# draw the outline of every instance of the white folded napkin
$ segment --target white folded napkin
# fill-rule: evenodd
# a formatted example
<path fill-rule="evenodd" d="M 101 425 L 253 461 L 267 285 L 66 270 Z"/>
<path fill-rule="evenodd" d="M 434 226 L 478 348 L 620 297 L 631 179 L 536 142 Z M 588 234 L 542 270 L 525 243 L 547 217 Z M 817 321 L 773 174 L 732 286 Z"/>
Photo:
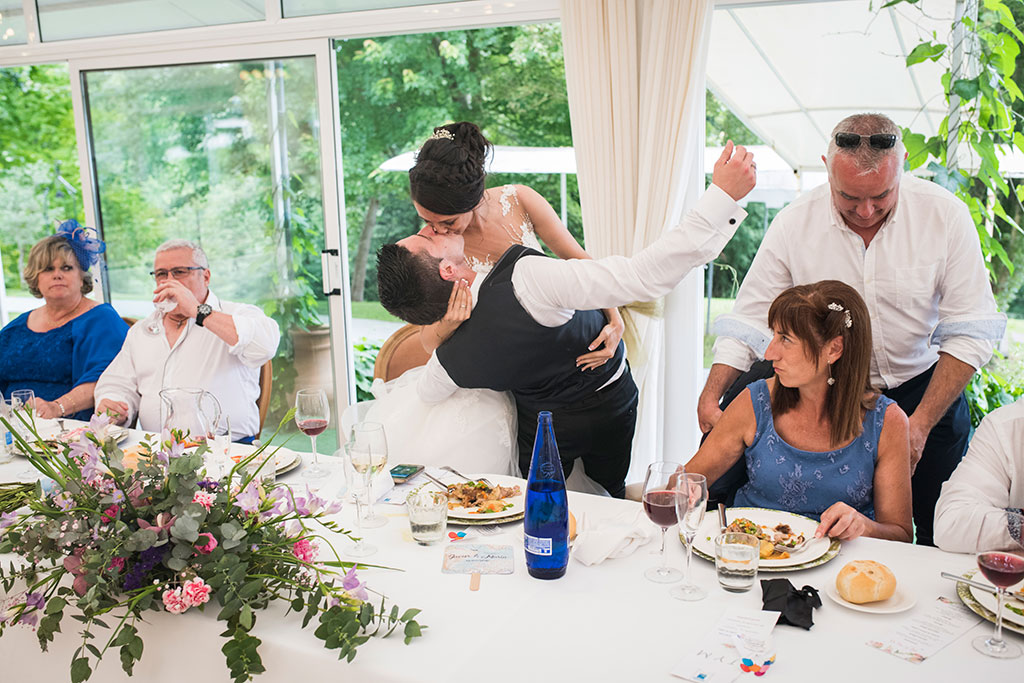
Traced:
<path fill-rule="evenodd" d="M 635 550 L 651 541 L 655 535 L 652 527 L 638 505 L 635 510 L 611 516 L 599 516 L 592 513 L 581 513 L 578 523 L 578 533 L 573 545 L 572 555 L 578 561 L 588 566 L 602 562 L 607 559 L 620 558 L 632 554 Z"/>

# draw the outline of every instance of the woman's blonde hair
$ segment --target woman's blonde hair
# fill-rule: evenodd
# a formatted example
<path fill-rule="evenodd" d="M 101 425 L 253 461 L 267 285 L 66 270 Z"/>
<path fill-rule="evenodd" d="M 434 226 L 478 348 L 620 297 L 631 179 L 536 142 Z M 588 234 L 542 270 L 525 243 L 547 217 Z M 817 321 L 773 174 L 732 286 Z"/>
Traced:
<path fill-rule="evenodd" d="M 835 381 L 826 392 L 825 411 L 830 423 L 830 439 L 834 448 L 861 434 L 863 421 L 862 410 L 872 410 L 877 393 L 870 385 L 871 324 L 865 303 L 856 290 L 840 281 L 825 280 L 810 284 L 796 286 L 782 292 L 772 303 L 768 315 L 768 324 L 772 330 L 793 336 L 802 342 L 808 359 L 818 364 L 822 350 L 830 340 L 840 336 L 843 343 L 842 355 L 831 365 L 830 373 Z M 782 386 L 777 380 L 772 397 L 772 413 L 779 416 L 794 408 L 799 400 L 799 389 Z M 870 396 L 866 401 L 865 392 Z"/>
<path fill-rule="evenodd" d="M 77 256 L 65 237 L 58 235 L 52 235 L 41 240 L 33 246 L 29 254 L 27 263 L 22 274 L 31 294 L 37 298 L 43 298 L 38 286 L 38 276 L 59 258 L 65 263 L 73 266 L 80 271 L 82 279 L 81 294 L 87 294 L 93 290 L 93 278 L 90 272 L 82 269 Z"/>

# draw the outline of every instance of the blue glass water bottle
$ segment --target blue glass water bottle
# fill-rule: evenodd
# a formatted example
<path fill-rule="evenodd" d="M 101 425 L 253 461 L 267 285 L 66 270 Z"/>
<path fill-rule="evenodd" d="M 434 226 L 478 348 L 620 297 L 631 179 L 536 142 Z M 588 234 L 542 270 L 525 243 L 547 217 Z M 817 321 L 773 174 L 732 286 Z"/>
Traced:
<path fill-rule="evenodd" d="M 528 479 L 525 503 L 524 532 L 527 570 L 532 577 L 543 579 L 557 579 L 565 574 L 569 556 L 568 535 L 568 509 L 564 475 L 553 430 L 552 415 L 547 410 L 538 413 L 538 426 Z"/>

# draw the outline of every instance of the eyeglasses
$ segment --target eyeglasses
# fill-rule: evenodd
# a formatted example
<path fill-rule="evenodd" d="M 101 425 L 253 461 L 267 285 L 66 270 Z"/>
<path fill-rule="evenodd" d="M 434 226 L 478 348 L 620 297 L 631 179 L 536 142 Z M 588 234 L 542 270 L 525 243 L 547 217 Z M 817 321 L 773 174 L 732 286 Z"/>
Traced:
<path fill-rule="evenodd" d="M 151 277 L 152 276 L 158 281 L 166 279 L 169 275 L 176 280 L 180 280 L 186 277 L 191 271 L 206 270 L 206 267 L 196 266 L 190 266 L 188 267 L 178 267 L 168 270 L 162 269 L 150 272 Z"/>
<path fill-rule="evenodd" d="M 835 141 L 838 147 L 843 148 L 857 148 L 861 143 L 862 139 L 867 138 L 870 146 L 876 149 L 891 149 L 895 144 L 897 136 L 893 134 L 882 134 L 862 135 L 854 133 L 844 132 L 840 132 L 835 134 Z"/>

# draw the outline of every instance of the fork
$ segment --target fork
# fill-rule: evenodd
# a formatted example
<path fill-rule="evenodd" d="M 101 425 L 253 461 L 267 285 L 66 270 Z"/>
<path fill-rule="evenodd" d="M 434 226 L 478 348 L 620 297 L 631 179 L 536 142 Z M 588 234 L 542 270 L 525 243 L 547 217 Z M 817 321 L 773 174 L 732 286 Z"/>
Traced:
<path fill-rule="evenodd" d="M 782 552 L 792 554 L 796 554 L 805 548 L 809 542 L 806 538 L 803 542 L 791 547 L 783 544 L 774 544 L 775 551 Z"/>
<path fill-rule="evenodd" d="M 489 487 L 493 487 L 490 481 L 485 478 L 481 478 L 474 480 L 459 472 L 453 468 L 449 466 L 442 466 L 441 469 L 448 471 L 465 480 L 470 483 L 479 482 L 483 483 Z"/>

